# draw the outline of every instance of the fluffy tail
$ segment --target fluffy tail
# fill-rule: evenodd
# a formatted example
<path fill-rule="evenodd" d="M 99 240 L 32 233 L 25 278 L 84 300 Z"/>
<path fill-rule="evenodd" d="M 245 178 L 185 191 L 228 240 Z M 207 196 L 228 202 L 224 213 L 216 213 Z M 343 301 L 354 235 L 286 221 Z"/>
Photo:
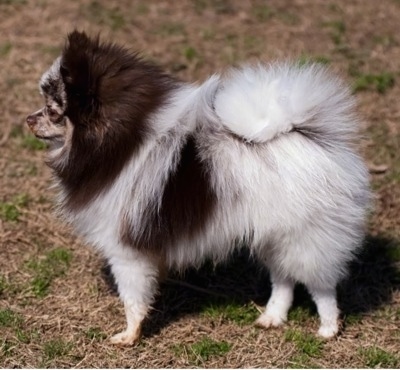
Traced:
<path fill-rule="evenodd" d="M 219 87 L 214 98 L 214 106 L 215 112 L 224 126 L 234 133 L 242 137 L 246 140 L 260 143 L 268 141 L 281 134 L 294 130 L 299 131 L 320 141 L 327 145 L 340 142 L 353 140 L 357 131 L 357 123 L 353 112 L 354 102 L 349 90 L 340 79 L 330 74 L 326 68 L 318 64 L 308 64 L 301 66 L 297 64 L 284 63 L 267 66 L 261 65 L 232 70 L 227 77 L 220 79 Z"/>

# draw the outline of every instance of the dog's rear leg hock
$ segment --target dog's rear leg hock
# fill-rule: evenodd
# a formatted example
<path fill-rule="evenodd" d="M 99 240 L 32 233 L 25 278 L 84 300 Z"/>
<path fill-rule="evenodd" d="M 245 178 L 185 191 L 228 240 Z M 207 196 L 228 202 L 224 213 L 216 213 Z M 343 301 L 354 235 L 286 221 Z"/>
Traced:
<path fill-rule="evenodd" d="M 315 303 L 316 303 L 318 313 L 319 313 L 321 323 L 318 331 L 318 335 L 324 338 L 332 338 L 338 333 L 339 329 L 339 310 L 337 306 L 336 293 L 335 288 L 327 289 L 315 289 L 309 288 L 309 290 Z"/>

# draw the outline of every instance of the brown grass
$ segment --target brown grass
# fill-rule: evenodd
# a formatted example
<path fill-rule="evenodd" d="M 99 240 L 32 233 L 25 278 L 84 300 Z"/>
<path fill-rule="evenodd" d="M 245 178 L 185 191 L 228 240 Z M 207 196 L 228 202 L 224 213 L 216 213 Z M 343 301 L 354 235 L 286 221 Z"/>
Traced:
<path fill-rule="evenodd" d="M 0 262 L 0 367 L 356 367 L 398 367 L 400 363 L 400 112 L 400 36 L 398 30 L 400 2 L 396 0 L 284 1 L 195 0 L 191 1 L 114 1 L 94 0 L 66 1 L 0 0 L 0 104 L 2 115 L 0 122 L 0 245 L 2 252 Z M 117 348 L 109 345 L 107 337 L 124 327 L 123 311 L 101 259 L 79 241 L 56 219 L 52 210 L 53 193 L 49 190 L 50 172 L 43 163 L 44 153 L 39 144 L 31 139 L 24 125 L 24 117 L 42 104 L 37 88 L 37 80 L 59 51 L 66 33 L 75 27 L 103 35 L 138 50 L 184 80 L 202 80 L 211 73 L 245 60 L 269 60 L 279 58 L 311 58 L 327 62 L 350 83 L 356 84 L 360 113 L 365 121 L 366 139 L 362 146 L 363 154 L 371 167 L 376 199 L 375 210 L 370 219 L 369 234 L 364 253 L 353 266 L 350 278 L 338 289 L 345 327 L 337 339 L 322 344 L 313 337 L 319 322 L 308 295 L 300 287 L 296 293 L 296 305 L 291 314 L 292 319 L 284 329 L 266 331 L 254 327 L 249 323 L 269 296 L 268 276 L 255 265 L 239 263 L 247 256 L 238 253 L 228 265 L 214 269 L 208 265 L 199 271 L 189 271 L 182 277 L 172 276 L 163 286 L 153 312 L 145 324 L 143 341 L 135 348 Z M 382 81 L 382 75 L 391 75 L 391 82 Z"/>

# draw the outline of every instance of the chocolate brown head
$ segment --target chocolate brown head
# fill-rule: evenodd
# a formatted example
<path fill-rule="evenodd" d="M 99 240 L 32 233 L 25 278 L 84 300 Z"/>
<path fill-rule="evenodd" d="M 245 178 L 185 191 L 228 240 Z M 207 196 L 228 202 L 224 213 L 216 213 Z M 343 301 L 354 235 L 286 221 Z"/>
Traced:
<path fill-rule="evenodd" d="M 151 133 L 149 118 L 165 101 L 169 92 L 176 87 L 177 83 L 158 68 L 140 59 L 135 53 L 114 44 L 100 42 L 99 37 L 91 39 L 83 32 L 75 31 L 69 34 L 62 54 L 40 80 L 40 89 L 45 101 L 45 107 L 27 117 L 27 125 L 37 137 L 50 143 L 49 165 L 60 179 L 62 184 L 67 191 L 70 207 L 80 207 L 90 200 L 112 182 L 135 152 Z"/>

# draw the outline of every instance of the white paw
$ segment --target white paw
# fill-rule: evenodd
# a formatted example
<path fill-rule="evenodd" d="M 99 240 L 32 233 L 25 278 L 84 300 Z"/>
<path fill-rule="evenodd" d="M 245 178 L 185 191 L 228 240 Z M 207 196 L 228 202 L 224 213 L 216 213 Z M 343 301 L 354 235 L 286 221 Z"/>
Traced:
<path fill-rule="evenodd" d="M 265 312 L 256 320 L 255 324 L 258 326 L 265 327 L 263 328 L 277 327 L 283 325 L 286 320 L 280 316 L 276 314 L 268 313 L 270 312 Z"/>
<path fill-rule="evenodd" d="M 138 342 L 140 338 L 140 333 L 138 332 L 124 331 L 122 332 L 117 334 L 112 337 L 111 337 L 110 341 L 112 344 L 119 345 L 123 345 L 125 346 L 132 345 Z"/>
<path fill-rule="evenodd" d="M 333 323 L 329 325 L 324 325 L 320 327 L 318 331 L 318 335 L 323 338 L 328 339 L 333 338 L 338 333 L 339 329 L 338 325 L 337 323 Z"/>

